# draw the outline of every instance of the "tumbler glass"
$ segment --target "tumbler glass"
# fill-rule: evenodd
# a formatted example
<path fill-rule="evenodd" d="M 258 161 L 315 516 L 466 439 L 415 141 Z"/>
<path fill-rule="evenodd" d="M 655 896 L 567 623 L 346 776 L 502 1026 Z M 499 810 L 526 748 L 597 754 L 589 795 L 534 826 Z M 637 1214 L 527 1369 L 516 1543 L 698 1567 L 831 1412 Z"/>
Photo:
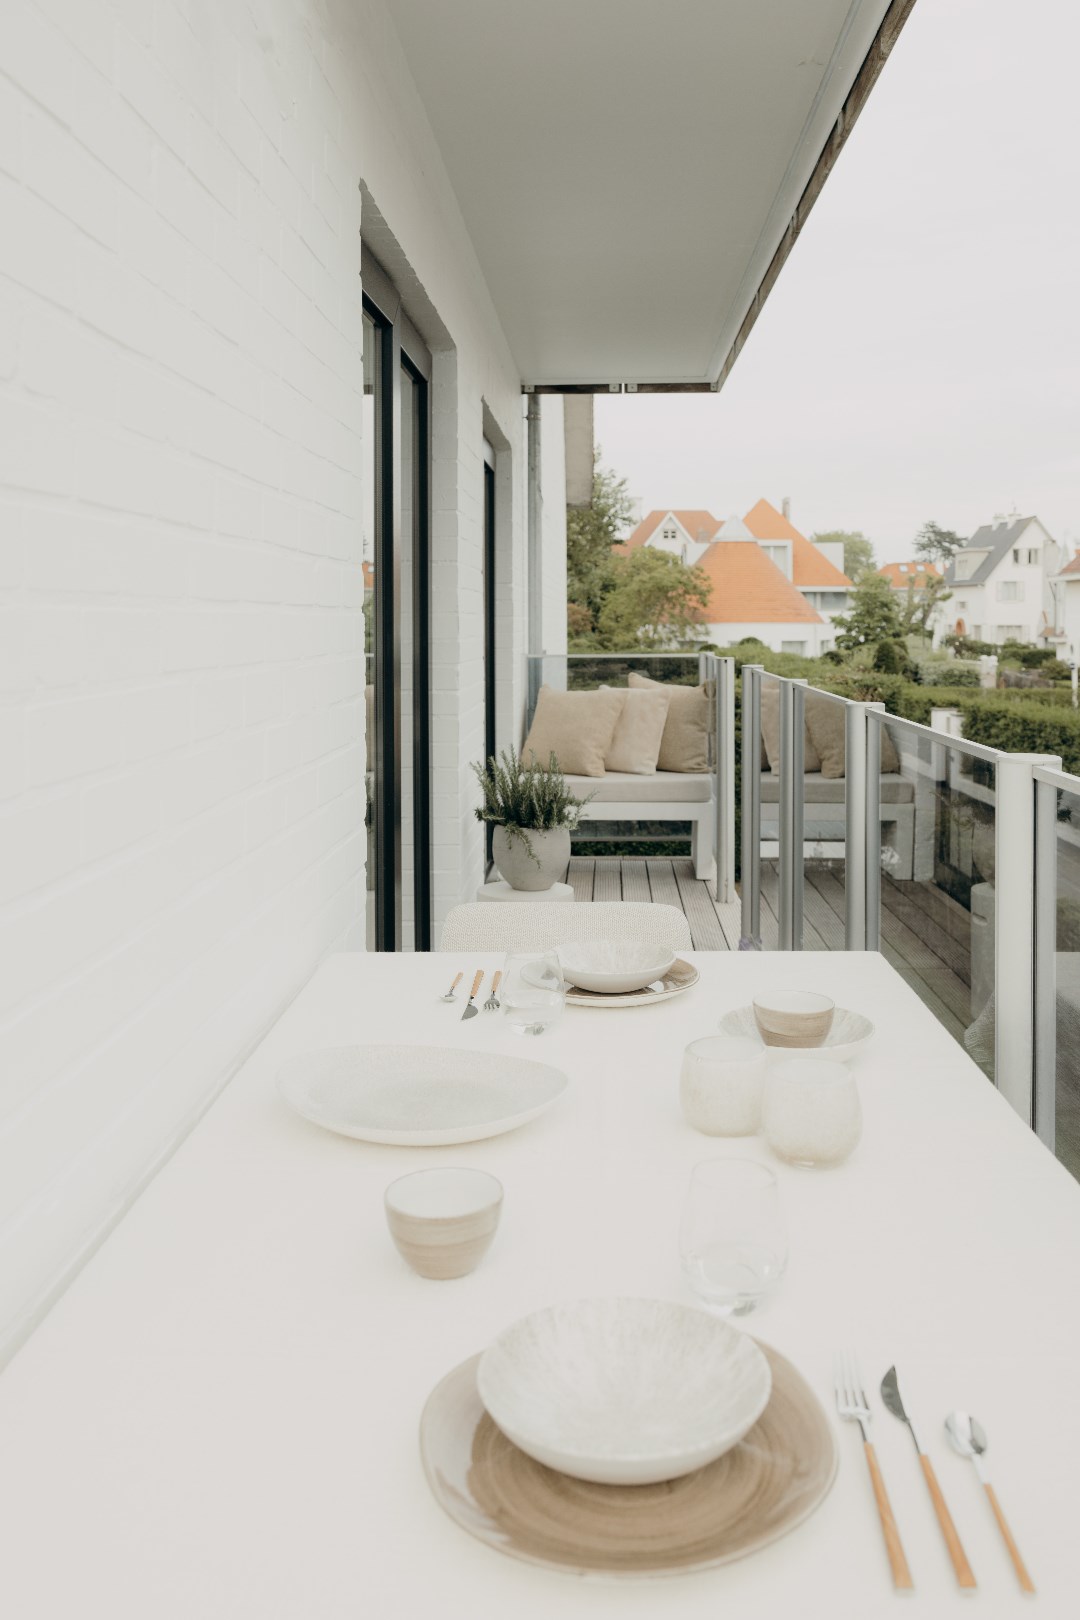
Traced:
<path fill-rule="evenodd" d="M 763 1164 L 749 1159 L 719 1158 L 703 1161 L 693 1168 L 685 1201 L 680 1234 L 680 1251 L 683 1269 L 690 1284 L 705 1306 L 720 1315 L 743 1315 L 753 1310 L 779 1282 L 787 1264 L 787 1237 L 775 1171 Z"/>

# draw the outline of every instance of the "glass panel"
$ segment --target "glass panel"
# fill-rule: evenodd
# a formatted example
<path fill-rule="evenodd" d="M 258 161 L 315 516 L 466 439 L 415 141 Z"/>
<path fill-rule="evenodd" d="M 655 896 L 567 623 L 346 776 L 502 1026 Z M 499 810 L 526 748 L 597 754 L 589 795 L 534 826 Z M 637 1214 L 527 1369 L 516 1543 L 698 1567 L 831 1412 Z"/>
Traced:
<path fill-rule="evenodd" d="M 995 770 L 992 763 L 972 757 L 954 740 L 891 720 L 882 724 L 881 829 L 881 948 L 885 956 L 991 1079 L 994 1073 L 995 863 Z"/>
<path fill-rule="evenodd" d="M 780 840 L 780 803 L 787 777 L 780 751 L 781 680 L 764 672 L 760 678 L 761 704 L 761 778 L 760 835 L 758 867 L 760 903 L 760 932 L 756 942 L 762 950 L 779 949 L 780 886 L 779 872 Z"/>
<path fill-rule="evenodd" d="M 404 366 L 400 374 L 400 417 L 398 475 L 400 486 L 400 544 L 398 550 L 398 573 L 400 646 L 401 869 L 401 932 L 398 949 L 409 951 L 416 949 L 416 851 L 414 753 L 417 732 L 415 710 L 415 663 L 417 655 L 416 629 L 414 613 L 419 516 L 418 488 L 419 386 Z"/>
<path fill-rule="evenodd" d="M 848 704 L 834 695 L 807 688 L 804 699 L 802 808 L 803 812 L 803 907 L 802 950 L 844 950 L 847 946 L 846 918 L 847 902 L 847 838 L 846 815 L 847 775 L 846 729 Z"/>
<path fill-rule="evenodd" d="M 1056 907 L 1053 966 L 1055 1061 L 1054 1065 L 1055 1085 L 1054 1108 L 1055 1151 L 1059 1161 L 1080 1180 L 1080 794 L 1060 790 L 1057 794 L 1056 829 Z"/>
<path fill-rule="evenodd" d="M 377 782 L 378 760 L 378 708 L 376 670 L 377 639 L 376 572 L 380 532 L 379 426 L 381 419 L 382 399 L 380 358 L 381 332 L 366 311 L 363 316 L 363 347 L 364 389 L 362 419 L 362 549 L 365 674 L 365 717 L 366 761 L 365 765 L 367 850 L 366 947 L 375 950 L 377 942 L 378 802 Z"/>

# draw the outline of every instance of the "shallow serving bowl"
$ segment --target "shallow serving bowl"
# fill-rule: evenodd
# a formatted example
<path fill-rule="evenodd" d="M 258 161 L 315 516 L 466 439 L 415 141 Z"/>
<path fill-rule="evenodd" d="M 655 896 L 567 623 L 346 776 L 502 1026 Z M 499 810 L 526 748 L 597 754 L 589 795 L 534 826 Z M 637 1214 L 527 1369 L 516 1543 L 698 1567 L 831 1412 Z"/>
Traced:
<path fill-rule="evenodd" d="M 855 1011 L 837 1006 L 830 1029 L 823 1042 L 804 1048 L 820 1057 L 839 1062 L 851 1061 L 861 1056 L 869 1045 L 874 1035 L 875 1027 L 871 1020 Z M 735 1037 L 746 1037 L 761 1042 L 753 1007 L 748 1005 L 728 1011 L 719 1019 L 719 1028 L 724 1034 Z M 791 1056 L 798 1048 L 765 1047 L 770 1058 L 778 1060 Z"/>
<path fill-rule="evenodd" d="M 573 1477 L 602 1484 L 639 1485 L 680 1478 L 718 1458 L 737 1444 L 763 1413 L 772 1389 L 769 1364 L 757 1343 L 726 1322 L 693 1307 L 661 1300 L 609 1297 L 549 1307 L 524 1318 L 505 1330 L 482 1355 L 476 1377 L 481 1400 L 495 1423 L 514 1444 L 536 1460 Z"/>
<path fill-rule="evenodd" d="M 664 976 L 675 961 L 675 953 L 662 945 L 638 941 L 609 939 L 569 943 L 559 948 L 559 958 L 564 977 L 569 983 L 581 989 L 600 993 L 621 994 L 639 990 Z"/>
<path fill-rule="evenodd" d="M 566 1074 L 546 1064 L 489 1051 L 384 1045 L 371 1045 L 311 1051 L 288 1060 L 278 1073 L 278 1090 L 286 1102 L 303 1117 L 334 1132 L 376 1143 L 412 1146 L 438 1146 L 486 1139 L 513 1130 L 540 1115 L 561 1095 L 568 1083 Z"/>

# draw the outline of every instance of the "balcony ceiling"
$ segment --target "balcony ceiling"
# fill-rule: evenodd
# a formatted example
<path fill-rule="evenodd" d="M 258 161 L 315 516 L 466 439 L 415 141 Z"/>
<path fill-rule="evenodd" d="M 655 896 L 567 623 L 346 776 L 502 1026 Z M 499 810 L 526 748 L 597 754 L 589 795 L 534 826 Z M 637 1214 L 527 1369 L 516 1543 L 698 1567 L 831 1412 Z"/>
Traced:
<path fill-rule="evenodd" d="M 888 0 L 452 0 L 389 0 L 389 8 L 523 382 L 534 384 L 715 384 L 889 6 Z"/>

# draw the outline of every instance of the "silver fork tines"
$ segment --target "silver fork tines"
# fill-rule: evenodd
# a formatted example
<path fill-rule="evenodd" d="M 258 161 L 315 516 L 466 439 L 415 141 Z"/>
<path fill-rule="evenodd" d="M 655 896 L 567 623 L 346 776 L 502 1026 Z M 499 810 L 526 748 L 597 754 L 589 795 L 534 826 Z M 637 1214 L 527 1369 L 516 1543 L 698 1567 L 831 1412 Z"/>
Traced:
<path fill-rule="evenodd" d="M 838 1415 L 843 1419 L 859 1423 L 895 1588 L 912 1589 L 913 1582 L 874 1449 L 869 1436 L 872 1415 L 855 1356 L 851 1351 L 834 1352 L 833 1368 L 835 1396 Z"/>

